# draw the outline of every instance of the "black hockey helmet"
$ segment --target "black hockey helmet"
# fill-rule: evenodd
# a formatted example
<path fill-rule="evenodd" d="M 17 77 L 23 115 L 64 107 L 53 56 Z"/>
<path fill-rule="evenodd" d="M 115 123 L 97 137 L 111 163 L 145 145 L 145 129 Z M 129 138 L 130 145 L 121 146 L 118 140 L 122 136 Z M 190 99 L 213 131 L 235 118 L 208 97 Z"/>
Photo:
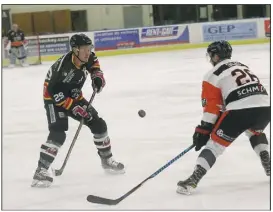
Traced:
<path fill-rule="evenodd" d="M 232 55 L 232 48 L 228 41 L 222 40 L 220 41 L 216 41 L 210 44 L 207 49 L 207 53 L 211 59 L 214 55 L 216 55 L 221 59 L 219 60 L 230 59 Z"/>
<path fill-rule="evenodd" d="M 72 36 L 70 40 L 70 44 L 71 48 L 77 48 L 84 45 L 91 45 L 92 47 L 92 42 L 90 38 L 84 34 L 76 34 Z"/>

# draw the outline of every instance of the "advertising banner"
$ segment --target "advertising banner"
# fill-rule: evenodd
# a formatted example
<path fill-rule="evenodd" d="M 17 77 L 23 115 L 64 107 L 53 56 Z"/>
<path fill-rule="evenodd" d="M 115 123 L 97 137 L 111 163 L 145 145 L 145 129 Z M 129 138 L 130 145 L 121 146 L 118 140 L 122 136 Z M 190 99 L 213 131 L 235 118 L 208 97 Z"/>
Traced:
<path fill-rule="evenodd" d="M 249 39 L 253 39 L 257 38 L 257 23 L 255 22 L 242 22 L 240 23 L 217 24 L 204 24 L 203 27 L 203 41 L 206 42 L 221 40 L 232 40 Z"/>
<path fill-rule="evenodd" d="M 140 42 L 140 46 L 158 45 L 173 44 L 185 43 L 189 43 L 189 31 L 188 26 L 182 26 L 174 25 L 172 26 L 149 27 L 143 28 L 141 29 Z"/>
<path fill-rule="evenodd" d="M 270 20 L 265 20 L 264 23 L 265 36 L 267 37 L 271 37 L 271 29 Z"/>
<path fill-rule="evenodd" d="M 94 37 L 95 43 L 94 41 L 96 51 L 108 50 L 119 49 L 125 49 L 130 48 L 139 47 L 139 30 L 137 29 L 130 29 L 126 30 L 120 30 L 110 31 L 96 32 L 94 33 Z"/>
<path fill-rule="evenodd" d="M 62 37 L 56 37 L 44 38 L 40 38 L 38 42 L 37 38 L 30 39 L 26 40 L 28 41 L 27 50 L 28 48 L 28 54 L 29 56 L 33 56 L 37 55 L 37 51 L 39 51 L 39 46 L 38 46 L 40 43 L 40 52 L 41 56 L 48 55 L 58 55 L 66 53 L 69 51 L 70 51 L 69 36 L 66 36 Z"/>

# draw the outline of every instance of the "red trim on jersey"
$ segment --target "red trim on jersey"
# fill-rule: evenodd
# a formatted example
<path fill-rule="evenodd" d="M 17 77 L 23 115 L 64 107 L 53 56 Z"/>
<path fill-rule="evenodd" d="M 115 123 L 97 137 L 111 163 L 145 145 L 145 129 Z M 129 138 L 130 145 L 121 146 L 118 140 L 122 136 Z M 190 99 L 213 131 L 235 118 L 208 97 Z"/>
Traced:
<path fill-rule="evenodd" d="M 52 100 L 51 96 L 50 96 L 47 88 L 48 86 L 48 82 L 44 82 L 44 85 L 43 96 L 45 100 Z"/>

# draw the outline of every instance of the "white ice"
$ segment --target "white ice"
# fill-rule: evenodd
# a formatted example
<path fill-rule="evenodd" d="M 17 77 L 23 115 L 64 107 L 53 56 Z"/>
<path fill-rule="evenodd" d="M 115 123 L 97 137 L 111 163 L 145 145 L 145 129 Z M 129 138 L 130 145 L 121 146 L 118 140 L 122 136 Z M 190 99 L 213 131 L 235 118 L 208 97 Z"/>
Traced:
<path fill-rule="evenodd" d="M 25 68 L 3 69 L 3 99 L 2 184 L 2 209 L 49 210 L 59 209 L 68 210 L 118 210 L 122 209 L 133 210 L 141 209 L 166 210 L 222 210 L 227 209 L 262 210 L 270 208 L 270 180 L 266 176 L 258 158 L 252 149 L 248 140 L 243 134 L 234 142 L 217 161 L 215 165 L 202 180 L 196 193 L 191 196 L 184 196 L 176 193 L 176 185 L 178 181 L 187 178 L 192 172 L 199 152 L 191 151 L 154 178 L 148 181 L 133 194 L 116 206 L 109 206 L 93 204 L 86 201 L 86 195 L 91 194 L 109 198 L 117 198 L 132 188 L 186 148 L 192 143 L 192 136 L 195 126 L 199 124 L 202 112 L 200 95 L 201 81 L 204 74 L 211 68 L 205 57 L 205 48 L 201 49 L 143 54 L 99 58 L 108 84 L 102 93 L 96 96 L 94 104 L 100 114 L 107 122 L 111 139 L 114 156 L 117 160 L 124 162 L 127 168 L 126 174 L 116 176 L 108 175 L 103 171 L 93 142 L 91 133 L 86 127 L 82 129 L 63 175 L 55 179 L 54 185 L 47 189 L 39 189 L 30 187 L 34 171 L 37 165 L 40 145 L 46 140 L 48 134 L 46 117 L 42 99 L 43 81 L 50 64 Z M 262 45 L 234 46 L 234 58 L 250 66 L 252 71 L 256 73 L 269 91 L 270 61 L 270 53 L 269 44 Z M 66 154 L 78 125 L 76 121 L 70 120 L 66 142 L 52 166 L 59 168 Z M 83 89 L 86 99 L 91 96 L 92 90 L 89 78 Z M 137 115 L 138 109 L 144 109 L 147 113 L 146 118 L 141 118 Z M 268 126 L 266 133 L 270 138 Z"/>

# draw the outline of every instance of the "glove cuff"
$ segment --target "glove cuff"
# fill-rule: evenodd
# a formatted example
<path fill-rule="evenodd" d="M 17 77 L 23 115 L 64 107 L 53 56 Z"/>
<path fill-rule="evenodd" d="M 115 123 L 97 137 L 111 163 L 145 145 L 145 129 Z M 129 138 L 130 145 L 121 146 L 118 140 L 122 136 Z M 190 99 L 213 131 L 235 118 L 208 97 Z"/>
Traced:
<path fill-rule="evenodd" d="M 196 127 L 195 132 L 197 132 L 205 135 L 209 135 L 211 132 L 212 131 L 208 130 L 198 127 Z"/>
<path fill-rule="evenodd" d="M 213 127 L 214 129 L 214 124 L 208 122 L 202 121 L 201 122 L 201 126 L 202 128 L 207 130 L 212 131 Z"/>

